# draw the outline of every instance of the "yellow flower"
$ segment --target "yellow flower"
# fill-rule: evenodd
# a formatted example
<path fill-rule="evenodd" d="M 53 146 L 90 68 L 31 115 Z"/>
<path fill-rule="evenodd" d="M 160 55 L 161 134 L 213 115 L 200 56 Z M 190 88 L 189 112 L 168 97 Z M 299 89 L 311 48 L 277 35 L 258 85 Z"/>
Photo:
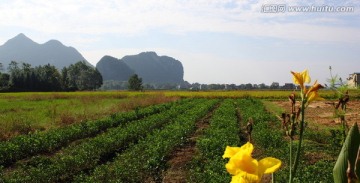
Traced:
<path fill-rule="evenodd" d="M 303 72 L 299 72 L 301 73 L 291 71 L 291 72 L 293 75 L 293 79 L 294 83 L 300 85 L 302 92 L 303 99 L 306 100 L 306 106 L 310 105 L 308 104 L 315 100 L 319 100 L 323 99 L 317 93 L 319 89 L 324 88 L 321 84 L 317 83 L 317 81 L 309 88 L 311 89 L 306 89 L 304 83 L 310 83 L 311 80 L 309 74 L 308 75 L 308 70 L 304 70 Z"/>
<path fill-rule="evenodd" d="M 320 100 L 324 99 L 322 98 L 318 95 L 318 90 L 322 88 L 325 88 L 320 84 L 318 84 L 316 80 L 315 83 L 313 85 L 310 89 L 306 91 L 305 96 L 306 100 L 307 98 L 306 105 L 307 107 L 312 101 L 316 100 Z"/>
<path fill-rule="evenodd" d="M 305 83 L 310 83 L 311 81 L 311 79 L 308 73 L 308 70 L 307 69 L 302 72 L 299 72 L 301 73 L 291 71 L 291 72 L 293 75 L 293 82 L 296 84 L 300 85 L 301 89 L 304 90 L 305 88 L 304 82 Z"/>
<path fill-rule="evenodd" d="M 275 158 L 269 157 L 264 158 L 259 161 L 251 157 L 254 146 L 248 141 L 247 143 L 240 147 L 231 147 L 227 146 L 223 156 L 223 158 L 230 158 L 228 163 L 225 166 L 228 172 L 233 175 L 231 183 L 256 183 L 260 182 L 262 177 L 264 173 L 272 173 L 279 169 L 281 165 L 281 161 Z"/>
<path fill-rule="evenodd" d="M 312 92 L 317 91 L 322 88 L 324 88 L 321 84 L 317 83 L 317 79 L 314 84 L 313 83 L 313 87 L 312 85 L 311 88 L 305 93 L 311 93 Z"/>

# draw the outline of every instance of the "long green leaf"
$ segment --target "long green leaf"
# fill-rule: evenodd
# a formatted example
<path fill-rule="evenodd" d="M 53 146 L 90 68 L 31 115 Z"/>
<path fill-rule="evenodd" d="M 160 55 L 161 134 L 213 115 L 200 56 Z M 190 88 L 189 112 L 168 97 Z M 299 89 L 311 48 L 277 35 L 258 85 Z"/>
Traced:
<path fill-rule="evenodd" d="M 356 166 L 355 171 L 356 174 L 359 179 L 360 177 L 360 147 L 359 147 L 357 159 L 356 163 L 358 163 L 354 166 Z"/>
<path fill-rule="evenodd" d="M 346 172 L 348 168 L 348 161 L 350 164 L 350 170 L 354 171 L 355 163 L 357 156 L 358 151 L 360 142 L 360 137 L 359 130 L 357 124 L 358 123 L 354 123 L 349 132 L 344 143 L 341 151 L 339 155 L 336 163 L 334 167 L 333 172 L 334 182 L 337 183 L 344 183 L 348 181 L 347 172 Z"/>

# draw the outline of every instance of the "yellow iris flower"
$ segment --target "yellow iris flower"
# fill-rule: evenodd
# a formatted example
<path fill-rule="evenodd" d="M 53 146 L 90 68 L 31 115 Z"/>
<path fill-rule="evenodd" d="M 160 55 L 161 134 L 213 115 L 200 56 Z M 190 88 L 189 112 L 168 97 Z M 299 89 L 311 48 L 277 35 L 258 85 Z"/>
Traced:
<path fill-rule="evenodd" d="M 301 73 L 291 71 L 291 72 L 293 75 L 293 79 L 294 83 L 300 85 L 301 89 L 303 90 L 305 89 L 305 85 L 303 84 L 312 82 L 307 69 L 302 72 L 299 72 Z"/>
<path fill-rule="evenodd" d="M 307 90 L 304 84 L 305 83 L 310 83 L 311 81 L 311 79 L 308 73 L 308 70 L 304 70 L 303 72 L 299 72 L 301 73 L 291 71 L 291 72 L 293 75 L 293 79 L 294 83 L 300 85 L 300 86 L 302 90 L 302 94 L 304 98 L 306 101 L 306 106 L 310 104 L 309 103 L 315 100 L 319 100 L 323 99 L 318 95 L 318 90 L 322 88 L 324 88 L 321 84 L 317 83 L 317 81 Z"/>
<path fill-rule="evenodd" d="M 308 92 L 307 90 L 305 95 L 307 99 L 307 104 L 305 105 L 307 105 L 313 101 L 316 100 L 323 100 L 323 98 L 321 98 L 318 94 L 318 90 L 325 87 L 321 86 L 323 85 L 317 83 L 317 80 L 312 87 L 308 90 Z"/>
<path fill-rule="evenodd" d="M 269 157 L 264 158 L 259 161 L 251 157 L 251 155 L 254 148 L 250 142 L 247 143 L 240 147 L 233 147 L 227 146 L 223 156 L 223 158 L 230 158 L 228 163 L 225 166 L 228 172 L 233 175 L 232 178 L 231 183 L 259 183 L 264 173 L 266 174 L 274 172 L 279 169 L 281 165 L 281 161 L 275 158 Z"/>

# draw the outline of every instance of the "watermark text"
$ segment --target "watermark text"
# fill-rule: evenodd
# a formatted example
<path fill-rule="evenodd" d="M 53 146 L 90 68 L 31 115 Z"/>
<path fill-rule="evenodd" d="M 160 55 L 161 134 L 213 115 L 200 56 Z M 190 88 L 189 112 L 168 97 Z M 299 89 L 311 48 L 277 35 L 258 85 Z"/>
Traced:
<path fill-rule="evenodd" d="M 293 13 L 300 12 L 322 13 L 343 13 L 354 12 L 354 7 L 352 6 L 335 6 L 323 5 L 319 6 L 315 5 L 307 6 L 291 6 L 284 4 L 264 4 L 261 9 L 262 14 L 263 13 L 282 13 L 289 12 Z"/>

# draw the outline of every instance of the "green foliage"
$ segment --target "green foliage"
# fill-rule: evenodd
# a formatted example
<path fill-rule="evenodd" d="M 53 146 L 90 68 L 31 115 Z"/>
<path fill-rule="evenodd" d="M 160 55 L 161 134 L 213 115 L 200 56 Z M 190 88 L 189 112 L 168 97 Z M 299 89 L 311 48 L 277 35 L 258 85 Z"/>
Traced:
<path fill-rule="evenodd" d="M 177 102 L 136 109 L 127 113 L 115 114 L 108 118 L 94 121 L 84 122 L 44 132 L 38 132 L 28 135 L 21 135 L 0 144 L 0 167 L 5 165 L 0 172 L 0 182 L 35 182 L 41 180 L 45 182 L 134 182 L 161 181 L 162 173 L 166 170 L 168 157 L 175 148 L 185 142 L 188 136 L 196 130 L 195 121 L 207 114 L 218 100 L 200 99 L 185 99 Z M 275 157 L 282 160 L 283 164 L 280 171 L 276 173 L 276 182 L 286 182 L 288 177 L 287 161 L 288 157 L 288 144 L 281 131 L 280 122 L 271 113 L 267 112 L 262 102 L 258 99 L 248 97 L 244 99 L 225 99 L 213 113 L 209 121 L 209 126 L 197 140 L 196 146 L 198 150 L 189 167 L 190 173 L 187 182 L 230 182 L 231 176 L 226 172 L 225 165 L 228 160 L 221 158 L 226 146 L 239 146 L 243 143 L 241 139 L 241 120 L 245 122 L 250 116 L 254 121 L 252 139 L 256 149 L 254 155 L 256 159 L 268 156 Z M 305 141 L 303 154 L 305 158 L 300 164 L 299 173 L 296 182 L 332 182 L 333 152 L 339 150 L 339 130 L 310 128 L 304 133 Z M 59 152 L 50 156 L 41 155 L 61 149 Z M 142 92 L 135 92 L 141 96 L 147 94 Z M 24 158 L 29 158 L 24 161 L 17 161 Z M 298 142 L 294 140 L 294 148 Z M 15 166 L 8 167 L 16 162 Z M 33 100 L 38 100 L 35 96 Z"/>
<path fill-rule="evenodd" d="M 43 182 L 70 181 L 73 176 L 82 170 L 91 169 L 98 165 L 102 161 L 107 160 L 112 158 L 114 153 L 125 149 L 133 143 L 137 142 L 156 129 L 161 128 L 177 116 L 187 110 L 190 110 L 193 105 L 198 101 L 189 101 L 179 105 L 175 105 L 170 109 L 155 115 L 117 127 L 107 131 L 107 132 L 90 139 L 83 141 L 83 143 L 63 149 L 63 152 L 52 157 L 49 157 L 48 163 L 33 167 L 25 165 L 21 168 L 14 170 L 5 180 L 10 182 L 15 180 L 22 182 L 26 182 L 38 180 L 47 180 Z"/>
<path fill-rule="evenodd" d="M 234 104 L 234 100 L 226 99 L 220 106 L 219 108 L 215 110 L 210 120 L 210 126 L 205 131 L 203 136 L 197 140 L 196 146 L 199 152 L 194 158 L 192 164 L 191 170 L 188 182 L 230 182 L 231 176 L 227 172 L 225 168 L 226 160 L 222 158 L 226 146 L 238 146 L 241 144 L 239 134 L 240 134 L 239 123 L 236 114 L 236 105 Z"/>
<path fill-rule="evenodd" d="M 99 88 L 102 84 L 102 77 L 100 73 L 95 69 L 88 65 L 84 62 L 78 62 L 75 64 L 71 64 L 68 68 L 64 68 L 61 73 L 53 66 L 49 64 L 42 66 L 31 67 L 31 65 L 27 63 L 22 63 L 21 65 L 15 61 L 11 61 L 8 68 L 9 74 L 0 74 L 0 89 L 4 90 L 17 91 L 56 91 L 83 90 L 93 90 Z"/>
<path fill-rule="evenodd" d="M 148 135 L 138 143 L 127 149 L 115 158 L 114 162 L 96 167 L 90 176 L 81 175 L 77 177 L 76 182 L 144 182 L 153 180 L 157 182 L 161 181 L 161 174 L 166 168 L 166 162 L 168 157 L 175 147 L 185 142 L 186 137 L 196 130 L 195 122 L 205 115 L 212 107 L 216 102 L 216 100 L 197 100 L 196 105 L 184 112 L 178 111 L 178 116 L 173 118 L 170 124 L 166 125 L 163 129 L 156 130 L 152 133 Z"/>
<path fill-rule="evenodd" d="M 322 129 L 317 126 L 316 127 L 312 127 L 311 131 L 308 127 L 309 130 L 307 130 L 304 132 L 304 136 L 306 136 L 307 140 L 309 140 L 322 144 L 327 144 L 331 143 L 330 141 L 334 140 L 336 137 L 334 139 L 332 138 L 329 139 L 329 133 L 327 129 Z M 337 130 L 330 129 L 330 133 L 334 133 L 331 131 L 335 131 Z"/>
<path fill-rule="evenodd" d="M 142 90 L 143 86 L 142 85 L 142 78 L 139 78 L 137 74 L 135 74 L 131 76 L 128 81 L 128 88 L 129 90 L 138 91 Z"/>
<path fill-rule="evenodd" d="M 8 90 L 10 79 L 10 75 L 6 73 L 1 73 L 0 71 L 0 91 L 3 90 Z"/>
<path fill-rule="evenodd" d="M 355 177 L 348 177 L 348 175 L 353 176 L 355 176 L 355 172 L 356 162 L 359 164 L 360 162 L 357 162 L 358 156 L 357 158 L 360 145 L 360 135 L 357 123 L 354 123 L 349 132 L 344 143 L 341 151 L 339 155 L 333 170 L 334 182 L 348 182 L 348 179 L 354 179 Z M 348 169 L 350 172 L 346 173 Z M 357 177 L 360 177 L 358 173 Z"/>
<path fill-rule="evenodd" d="M 345 94 L 349 89 L 348 85 L 343 83 L 342 79 L 336 74 L 335 77 L 332 73 L 332 68 L 333 67 L 329 66 L 330 74 L 330 78 L 326 80 L 329 82 L 330 88 L 334 93 L 333 96 L 333 98 L 339 99 L 344 97 Z"/>
<path fill-rule="evenodd" d="M 250 98 L 248 99 L 244 99 L 239 101 L 239 106 L 241 113 L 243 119 L 248 119 L 251 117 L 254 121 L 253 137 L 256 144 L 264 148 L 279 148 L 287 146 L 283 139 L 281 130 L 280 123 L 274 124 L 274 122 L 278 121 L 274 116 L 267 112 L 262 102 L 257 99 Z"/>
<path fill-rule="evenodd" d="M 339 129 L 330 129 L 331 136 L 330 141 L 331 145 L 333 146 L 331 147 L 337 148 L 341 147 L 344 141 L 343 136 L 343 130 Z"/>
<path fill-rule="evenodd" d="M 109 128 L 118 126 L 133 120 L 140 119 L 149 115 L 154 114 L 167 109 L 173 105 L 173 102 L 168 104 L 162 104 L 148 107 L 144 108 L 138 110 L 125 113 L 115 114 L 112 117 L 89 122 L 85 122 L 68 126 L 62 128 L 51 130 L 47 132 L 40 132 L 28 135 L 20 135 L 0 144 L 0 165 L 8 165 L 16 161 L 29 156 L 44 152 L 51 152 L 77 139 L 89 137 L 96 134 Z"/>
<path fill-rule="evenodd" d="M 103 80 L 101 75 L 99 71 L 96 69 L 91 67 L 84 62 L 79 61 L 78 63 L 72 64 L 66 69 L 67 71 L 67 77 L 63 79 L 63 83 L 68 83 L 67 87 L 66 85 L 64 86 L 65 90 L 71 90 L 69 91 L 80 90 L 94 90 L 98 88 L 102 85 Z M 63 71 L 64 73 L 64 68 Z"/>
<path fill-rule="evenodd" d="M 333 182 L 331 171 L 332 171 L 333 161 L 321 160 L 312 165 L 303 166 L 300 170 L 299 168 L 299 177 L 298 175 L 296 179 L 294 179 L 294 182 L 300 182 L 298 183 L 305 182 Z"/>

